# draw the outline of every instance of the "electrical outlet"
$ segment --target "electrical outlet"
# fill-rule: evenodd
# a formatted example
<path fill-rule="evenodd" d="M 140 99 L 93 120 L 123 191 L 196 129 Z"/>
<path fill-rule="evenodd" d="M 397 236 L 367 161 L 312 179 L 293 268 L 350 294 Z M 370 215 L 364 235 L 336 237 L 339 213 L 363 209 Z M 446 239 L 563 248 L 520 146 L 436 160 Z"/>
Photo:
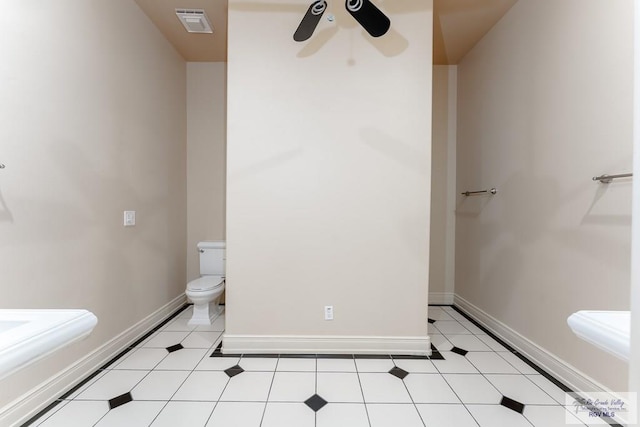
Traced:
<path fill-rule="evenodd" d="M 124 211 L 124 226 L 128 227 L 131 226 L 135 226 L 136 218 L 136 212 L 134 211 Z"/>
<path fill-rule="evenodd" d="M 333 320 L 334 318 L 334 310 L 333 306 L 325 306 L 324 309 L 324 316 L 325 320 Z"/>

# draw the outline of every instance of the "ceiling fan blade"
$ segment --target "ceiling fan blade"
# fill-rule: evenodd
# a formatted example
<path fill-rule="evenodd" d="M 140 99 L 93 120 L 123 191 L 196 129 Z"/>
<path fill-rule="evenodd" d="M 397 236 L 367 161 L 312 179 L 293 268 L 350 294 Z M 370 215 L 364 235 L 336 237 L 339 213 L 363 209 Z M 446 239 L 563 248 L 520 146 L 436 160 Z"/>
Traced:
<path fill-rule="evenodd" d="M 293 37 L 295 41 L 299 42 L 304 41 L 310 38 L 315 30 L 323 14 L 327 7 L 327 4 L 325 0 L 317 0 L 310 5 L 306 13 L 295 32 Z"/>
<path fill-rule="evenodd" d="M 385 34 L 390 29 L 390 19 L 369 0 L 346 0 L 346 9 L 372 37 L 379 37 Z"/>

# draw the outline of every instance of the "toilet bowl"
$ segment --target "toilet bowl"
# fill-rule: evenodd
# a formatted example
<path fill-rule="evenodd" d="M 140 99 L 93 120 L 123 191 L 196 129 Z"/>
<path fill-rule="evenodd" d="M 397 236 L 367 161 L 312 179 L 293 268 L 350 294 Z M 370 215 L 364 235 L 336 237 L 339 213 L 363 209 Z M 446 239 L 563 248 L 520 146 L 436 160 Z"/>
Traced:
<path fill-rule="evenodd" d="M 223 276 L 204 276 L 188 283 L 185 294 L 194 305 L 193 310 L 193 314 L 188 323 L 190 325 L 210 325 L 220 311 L 218 301 L 220 296 L 224 290 L 225 284 Z"/>
<path fill-rule="evenodd" d="M 188 322 L 189 325 L 210 325 L 217 316 L 221 310 L 218 302 L 221 295 L 225 288 L 224 266 L 225 256 L 225 242 L 201 242 L 197 245 L 200 255 L 200 278 L 190 281 L 187 285 L 185 293 L 189 300 L 194 304 L 192 317 Z"/>

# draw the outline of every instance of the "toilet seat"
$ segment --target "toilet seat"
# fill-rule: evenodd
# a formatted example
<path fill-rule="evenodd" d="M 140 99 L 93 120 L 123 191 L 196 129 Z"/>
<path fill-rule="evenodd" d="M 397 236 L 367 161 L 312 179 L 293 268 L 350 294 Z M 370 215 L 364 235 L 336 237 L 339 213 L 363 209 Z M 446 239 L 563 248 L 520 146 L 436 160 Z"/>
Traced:
<path fill-rule="evenodd" d="M 206 291 L 210 291 L 220 287 L 224 285 L 224 277 L 222 276 L 210 275 L 212 276 L 204 276 L 194 280 L 190 281 L 187 285 L 187 291 L 201 292 Z"/>

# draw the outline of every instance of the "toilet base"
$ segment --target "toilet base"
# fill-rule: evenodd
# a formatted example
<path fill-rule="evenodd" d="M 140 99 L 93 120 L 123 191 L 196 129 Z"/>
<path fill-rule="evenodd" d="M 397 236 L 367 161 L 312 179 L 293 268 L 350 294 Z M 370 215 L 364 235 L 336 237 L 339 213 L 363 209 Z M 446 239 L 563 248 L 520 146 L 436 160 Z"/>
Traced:
<path fill-rule="evenodd" d="M 208 303 L 202 304 L 194 304 L 193 309 L 193 314 L 191 318 L 188 322 L 188 325 L 192 326 L 195 325 L 211 325 L 216 317 L 218 316 L 221 311 L 221 308 L 218 303 L 216 297 L 216 300 Z"/>

